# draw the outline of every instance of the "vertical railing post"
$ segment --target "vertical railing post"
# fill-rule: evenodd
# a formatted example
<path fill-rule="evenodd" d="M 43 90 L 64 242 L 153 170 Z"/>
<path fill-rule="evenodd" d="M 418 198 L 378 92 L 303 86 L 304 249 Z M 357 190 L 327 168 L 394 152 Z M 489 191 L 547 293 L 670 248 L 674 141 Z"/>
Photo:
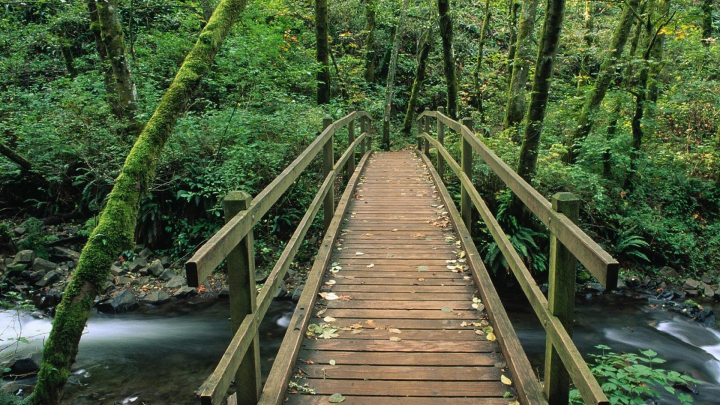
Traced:
<path fill-rule="evenodd" d="M 334 134 L 331 135 L 325 144 L 323 150 L 323 169 L 324 178 L 326 178 L 333 169 L 334 163 Z M 334 187 L 330 187 L 324 199 L 324 230 L 328 230 L 334 214 Z M 327 114 L 323 120 L 323 131 L 332 125 L 333 119 Z"/>
<path fill-rule="evenodd" d="M 227 256 L 227 266 L 232 333 L 234 335 L 246 316 L 256 310 L 256 289 L 253 233 L 252 229 Z M 254 339 L 236 373 L 235 382 L 239 403 L 244 405 L 257 404 L 261 390 L 261 375 L 258 330 L 250 332 L 254 334 Z M 252 198 L 247 192 L 234 191 L 229 193 L 223 200 L 224 215 L 226 224 L 240 212 L 249 208 Z"/>
<path fill-rule="evenodd" d="M 548 302 L 549 311 L 560 320 L 568 334 L 572 337 L 576 274 L 576 259 L 568 249 L 551 233 L 550 242 L 549 278 Z M 546 339 L 545 364 L 544 368 L 545 381 L 544 388 L 549 404 L 568 404 L 570 377 L 551 341 Z M 580 204 L 578 199 L 574 194 L 567 192 L 553 194 L 552 201 L 553 210 L 564 215 L 574 223 L 578 222 Z"/>
<path fill-rule="evenodd" d="M 472 165 L 473 159 L 472 154 L 473 152 L 470 144 L 460 130 L 460 135 L 462 140 L 461 161 L 462 171 L 467 175 L 470 180 L 472 180 Z M 469 233 L 472 233 L 472 203 L 467 189 L 463 186 L 461 189 L 461 215 Z M 464 118 L 461 123 L 472 131 L 472 120 L 469 118 Z"/>
<path fill-rule="evenodd" d="M 349 160 L 346 165 L 346 181 L 348 181 L 352 175 L 355 169 L 355 150 L 353 150 Z M 355 119 L 354 117 L 348 124 L 348 146 L 352 145 L 355 140 L 355 128 L 354 123 Z M 354 108 L 350 110 L 354 113 Z"/>
<path fill-rule="evenodd" d="M 440 145 L 444 145 L 444 125 L 438 116 L 437 118 L 437 139 Z M 444 171 L 444 160 L 438 148 L 437 155 L 437 172 L 442 180 Z M 437 107 L 437 112 L 444 115 L 445 111 L 444 107 Z"/>
<path fill-rule="evenodd" d="M 422 151 L 423 145 L 423 140 L 421 136 L 423 129 L 423 125 L 425 117 L 421 117 L 421 118 L 417 120 L 417 147 L 418 151 Z"/>
<path fill-rule="evenodd" d="M 359 118 L 360 122 L 360 130 L 361 134 L 366 134 L 367 128 L 366 121 L 367 117 L 363 116 Z M 366 140 L 363 140 L 360 145 L 360 156 L 364 156 L 366 152 Z M 361 110 L 360 112 L 365 112 Z"/>
<path fill-rule="evenodd" d="M 424 122 L 425 131 L 423 131 L 429 135 L 430 135 L 430 117 L 426 115 Z M 424 143 L 424 154 L 429 157 L 429 150 L 430 142 L 426 140 Z"/>

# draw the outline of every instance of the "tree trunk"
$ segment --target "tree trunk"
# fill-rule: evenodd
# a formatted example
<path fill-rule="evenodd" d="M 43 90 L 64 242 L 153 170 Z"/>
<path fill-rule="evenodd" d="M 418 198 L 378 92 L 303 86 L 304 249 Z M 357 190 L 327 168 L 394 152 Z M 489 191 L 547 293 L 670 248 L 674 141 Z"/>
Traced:
<path fill-rule="evenodd" d="M 376 58 L 377 59 L 375 48 L 374 37 L 376 25 L 376 19 L 375 0 L 364 0 L 365 5 L 367 37 L 365 42 L 366 56 L 364 76 L 366 83 L 373 83 L 375 80 Z"/>
<path fill-rule="evenodd" d="M 88 0 L 87 3 L 90 20 L 90 29 L 93 34 L 99 59 L 99 69 L 103 76 L 104 87 L 106 94 L 106 98 L 113 112 L 118 118 L 122 118 L 122 111 L 117 101 L 113 84 L 112 70 L 107 59 L 107 51 L 103 42 L 101 29 L 97 6 L 95 0 Z"/>
<path fill-rule="evenodd" d="M 477 62 L 473 72 L 473 86 L 475 94 L 477 108 L 480 115 L 480 119 L 483 129 L 486 122 L 483 104 L 483 99 L 484 93 L 480 84 L 480 74 L 483 58 L 483 54 L 486 38 L 489 32 L 489 25 L 491 17 L 491 12 L 489 6 L 489 0 L 487 0 L 485 6 L 485 14 L 478 44 L 478 51 Z"/>
<path fill-rule="evenodd" d="M 385 106 L 383 118 L 383 130 L 382 147 L 386 150 L 390 150 L 390 117 L 392 104 L 392 100 L 394 93 L 394 80 L 396 72 L 397 62 L 401 39 L 403 31 L 407 8 L 408 4 L 408 0 L 405 0 L 400 13 L 400 18 L 398 22 L 395 35 L 390 59 L 386 84 L 386 93 Z"/>
<path fill-rule="evenodd" d="M 23 171 L 32 171 L 33 167 L 32 163 L 22 156 L 18 154 L 6 145 L 0 141 L 0 154 L 1 154 L 13 162 L 20 166 Z"/>
<path fill-rule="evenodd" d="M 526 0 L 523 4 L 517 41 L 517 47 L 513 63 L 512 76 L 508 92 L 505 115 L 503 125 L 503 130 L 517 126 L 522 120 L 525 113 L 525 90 L 529 74 L 531 61 L 533 56 L 533 34 L 538 0 Z M 513 139 L 517 142 L 519 141 L 518 136 L 514 134 Z"/>
<path fill-rule="evenodd" d="M 430 52 L 433 40 L 432 35 L 432 24 L 425 35 L 423 46 L 420 51 L 415 78 L 413 84 L 410 97 L 407 108 L 403 126 L 402 132 L 406 134 L 410 134 L 414 117 L 415 110 L 420 89 L 424 83 L 428 57 Z"/>
<path fill-rule="evenodd" d="M 702 7 L 702 22 L 703 34 L 702 41 L 705 46 L 709 46 L 712 41 L 708 40 L 713 37 L 713 20 L 712 16 L 713 8 L 713 4 L 716 0 L 703 0 Z"/>
<path fill-rule="evenodd" d="M 129 62 L 126 56 L 126 51 L 122 27 L 120 23 L 118 9 L 116 0 L 98 0 L 97 7 L 103 41 L 112 70 L 115 81 L 116 91 L 123 118 L 133 122 L 138 108 L 136 88 L 131 74 Z"/>
<path fill-rule="evenodd" d="M 565 6 L 565 0 L 548 0 L 536 64 L 530 103 L 525 119 L 526 123 L 523 142 L 521 148 L 517 172 L 526 181 L 531 182 L 536 168 L 539 143 L 546 111 L 554 64 L 561 32 Z"/>
<path fill-rule="evenodd" d="M 35 405 L 54 405 L 60 402 L 62 390 L 70 374 L 70 370 L 78 351 L 78 345 L 95 298 L 104 285 L 111 266 L 121 252 L 134 247 L 134 235 L 138 217 L 140 198 L 153 181 L 157 162 L 178 118 L 184 111 L 194 92 L 209 69 L 226 36 L 246 5 L 246 0 L 221 0 L 208 23 L 200 33 L 197 41 L 180 68 L 169 88 L 161 99 L 153 115 L 145 126 L 129 154 L 117 179 L 98 222 L 81 253 L 77 266 L 58 306 L 50 335 L 45 345 L 42 365 L 30 404 Z"/>
<path fill-rule="evenodd" d="M 627 0 L 626 6 L 616 27 L 605 57 L 602 64 L 594 87 L 590 92 L 585 101 L 572 136 L 570 140 L 566 157 L 566 162 L 571 163 L 575 163 L 581 144 L 590 132 L 594 123 L 594 116 L 598 110 L 604 98 L 611 83 L 614 79 L 616 75 L 617 65 L 622 55 L 626 43 L 629 36 L 634 19 L 634 12 L 637 8 L 639 0 Z"/>
<path fill-rule="evenodd" d="M 315 7 L 316 43 L 316 51 L 317 61 L 320 67 L 317 73 L 317 80 L 318 84 L 317 93 L 317 105 L 330 103 L 330 77 L 329 54 L 328 31 L 328 11 L 327 0 L 315 0 Z"/>
<path fill-rule="evenodd" d="M 582 54 L 581 64 L 577 83 L 576 96 L 582 96 L 582 88 L 590 77 L 589 63 L 591 54 L 591 49 L 594 43 L 594 4 L 595 4 L 594 0 L 585 0 L 585 8 L 583 17 L 584 19 L 584 28 L 585 32 L 584 35 L 585 49 Z"/>
<path fill-rule="evenodd" d="M 452 20 L 449 11 L 449 0 L 438 0 L 439 20 L 440 31 L 443 48 L 443 60 L 444 72 L 446 80 L 447 90 L 447 108 L 448 116 L 453 119 L 457 119 L 458 109 L 458 84 L 455 65 L 453 46 L 453 37 Z"/>
<path fill-rule="evenodd" d="M 513 72 L 514 62 L 517 46 L 517 13 L 522 6 L 520 2 L 516 1 L 511 1 L 508 9 L 509 21 L 508 25 L 509 29 L 509 42 L 507 62 L 507 78 L 506 78 L 508 86 L 510 85 Z"/>
<path fill-rule="evenodd" d="M 653 103 L 657 102 L 660 91 L 660 87 L 658 83 L 658 78 L 664 66 L 662 61 L 664 56 L 665 35 L 657 35 L 651 53 L 651 59 L 654 61 L 650 67 L 648 89 L 648 100 Z M 656 22 L 664 18 L 668 18 L 670 11 L 670 0 L 657 0 Z"/>

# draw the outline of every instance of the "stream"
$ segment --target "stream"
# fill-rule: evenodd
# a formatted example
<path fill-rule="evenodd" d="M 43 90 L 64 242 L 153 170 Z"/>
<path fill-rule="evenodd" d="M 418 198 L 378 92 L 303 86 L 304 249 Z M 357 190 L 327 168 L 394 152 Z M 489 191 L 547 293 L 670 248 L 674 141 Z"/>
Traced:
<path fill-rule="evenodd" d="M 227 300 L 197 306 L 113 315 L 95 314 L 90 318 L 63 402 L 69 404 L 198 404 L 193 393 L 213 370 L 230 340 L 229 310 Z M 720 397 L 720 327 L 707 328 L 681 315 L 654 307 L 645 300 L 612 295 L 577 297 L 574 339 L 581 353 L 600 353 L 594 346 L 604 344 L 616 351 L 636 352 L 640 349 L 652 349 L 667 362 L 662 367 L 688 373 L 702 382 L 695 404 L 717 404 Z M 518 299 L 516 293 L 501 292 L 509 315 L 534 368 L 542 369 L 545 342 L 544 333 L 524 298 Z M 274 301 L 260 329 L 261 354 L 263 377 L 267 376 L 295 305 L 288 301 Z M 50 319 L 36 319 L 28 315 L 21 315 L 23 336 L 37 336 L 24 350 L 39 350 L 41 338 L 50 331 Z M 0 325 L 5 325 L 18 320 L 15 312 L 0 312 Z M 0 338 L 12 337 L 15 331 L 11 328 L 1 328 Z M 673 404 L 677 403 L 669 393 L 658 403 Z M 17 383 L 33 383 L 32 378 Z M 720 309 L 720 305 L 715 305 L 716 314 Z"/>

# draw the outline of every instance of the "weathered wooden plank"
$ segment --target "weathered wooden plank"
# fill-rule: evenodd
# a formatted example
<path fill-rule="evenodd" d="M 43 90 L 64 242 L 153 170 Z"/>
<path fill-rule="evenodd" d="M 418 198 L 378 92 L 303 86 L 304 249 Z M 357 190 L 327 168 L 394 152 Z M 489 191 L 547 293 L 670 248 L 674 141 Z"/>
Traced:
<path fill-rule="evenodd" d="M 339 231 L 341 219 L 344 214 L 366 161 L 372 152 L 368 152 L 360 161 L 339 202 L 332 222 L 317 255 L 303 292 L 296 308 L 277 356 L 264 387 L 258 403 L 262 405 L 277 405 L 281 403 L 284 397 L 284 393 L 294 366 L 315 301 L 321 283 L 324 270 L 329 263 L 333 245 Z"/>
<path fill-rule="evenodd" d="M 362 325 L 365 327 L 380 328 L 419 329 L 467 329 L 467 326 L 463 326 L 470 320 L 453 319 L 447 320 L 425 319 L 378 319 L 356 318 L 338 318 L 336 322 L 332 322 L 334 326 L 343 327 L 350 327 L 356 324 Z"/>
<path fill-rule="evenodd" d="M 408 300 L 434 300 L 441 301 L 445 300 L 450 301 L 461 299 L 466 297 L 469 299 L 473 298 L 471 293 L 435 293 L 437 292 L 429 293 L 416 293 L 412 292 L 408 293 L 395 293 L 389 294 L 386 292 L 374 293 L 376 292 L 352 292 L 352 300 L 399 300 L 403 301 Z"/>
<path fill-rule="evenodd" d="M 501 356 L 497 353 L 489 353 L 481 355 L 469 355 L 465 353 L 381 353 L 345 351 L 347 352 L 303 350 L 298 356 L 301 364 L 305 363 L 309 360 L 316 364 L 329 364 L 330 360 L 335 360 L 335 364 L 346 365 L 378 365 L 401 366 L 405 365 L 418 366 L 445 366 L 449 364 L 456 366 L 492 366 L 501 360 Z"/>
<path fill-rule="evenodd" d="M 428 292 L 463 293 L 470 293 L 476 290 L 474 286 L 388 286 L 366 285 L 340 285 L 333 288 L 333 292 L 343 293 L 343 294 L 347 293 L 358 292 L 383 292 L 387 293 Z"/>
<path fill-rule="evenodd" d="M 511 404 L 516 400 L 501 398 L 459 398 L 437 397 L 391 397 L 369 396 L 347 396 L 343 403 L 349 405 L 376 405 L 380 404 L 395 405 L 506 405 Z M 317 395 L 289 395 L 286 405 L 327 405 L 329 403 L 329 396 Z"/>
<path fill-rule="evenodd" d="M 327 302 L 327 308 L 332 309 L 384 309 L 391 310 L 395 309 L 416 310 L 440 310 L 447 307 L 457 310 L 472 310 L 472 301 L 469 299 L 465 300 L 447 301 L 428 301 L 422 300 L 400 301 L 376 300 L 360 300 L 356 298 L 350 300 L 336 300 Z"/>
<path fill-rule="evenodd" d="M 438 367 L 416 366 L 376 366 L 354 365 L 339 365 L 334 366 L 326 365 L 305 365 L 300 368 L 306 373 L 305 377 L 311 379 L 349 379 L 372 380 L 402 380 L 425 381 L 429 380 L 442 381 L 500 381 L 501 369 L 494 367 Z"/>
<path fill-rule="evenodd" d="M 439 309 L 435 310 L 394 310 L 372 309 L 328 309 L 324 315 L 336 318 L 348 318 L 389 319 L 457 319 L 473 321 L 479 319 L 477 311 L 473 310 L 456 310 L 449 307 L 444 307 L 452 310 L 447 313 Z"/>
<path fill-rule="evenodd" d="M 475 333 L 475 328 L 470 326 L 460 330 L 434 330 L 398 329 L 401 333 L 390 332 L 390 329 L 379 329 L 367 328 L 347 330 L 338 330 L 338 337 L 334 339 L 372 340 L 385 339 L 395 336 L 399 337 L 405 341 L 413 340 L 436 341 L 467 341 L 486 340 L 485 336 L 481 336 Z"/>
<path fill-rule="evenodd" d="M 392 268 L 392 272 L 388 266 L 387 271 L 375 266 L 370 270 L 351 270 L 346 268 L 331 278 L 338 280 L 343 279 L 347 281 L 358 279 L 377 278 L 381 278 L 386 281 L 391 281 L 392 278 L 405 278 L 418 280 L 417 278 L 436 279 L 463 280 L 463 276 L 459 273 L 455 273 L 446 268 L 433 271 L 423 268 L 421 271 L 416 268 L 409 268 L 409 271 L 398 271 Z"/>
<path fill-rule="evenodd" d="M 411 278 L 392 278 L 388 277 L 370 278 L 357 278 L 339 277 L 334 279 L 337 286 L 342 285 L 368 285 L 393 286 L 397 285 L 404 286 L 463 286 L 472 285 L 471 280 L 465 280 L 461 278 L 426 278 L 421 274 Z"/>
<path fill-rule="evenodd" d="M 373 394 L 383 396 L 421 397 L 427 396 L 456 397 L 476 396 L 480 393 L 486 397 L 501 397 L 510 390 L 499 382 L 473 382 L 427 381 L 376 381 L 342 380 L 300 379 L 298 385 L 308 384 L 318 395 L 331 395 L 335 393 L 342 393 L 347 396 Z"/>
<path fill-rule="evenodd" d="M 374 352 L 408 352 L 451 353 L 486 353 L 496 351 L 498 346 L 494 342 L 477 340 L 473 341 L 454 341 L 408 340 L 393 341 L 388 339 L 382 340 L 341 339 L 317 340 L 306 340 L 302 349 L 311 350 L 335 351 Z M 400 333 L 393 336 L 401 339 Z"/>

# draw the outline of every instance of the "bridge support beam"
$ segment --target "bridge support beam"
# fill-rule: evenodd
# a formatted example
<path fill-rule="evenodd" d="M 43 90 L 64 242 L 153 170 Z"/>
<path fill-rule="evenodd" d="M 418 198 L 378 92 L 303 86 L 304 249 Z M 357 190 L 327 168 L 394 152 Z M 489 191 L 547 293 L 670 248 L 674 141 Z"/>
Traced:
<path fill-rule="evenodd" d="M 473 157 L 472 155 L 473 151 L 471 146 L 465 136 L 460 133 L 462 140 L 461 159 L 461 164 L 462 170 L 472 182 L 472 167 Z M 472 203 L 468 191 L 465 187 L 461 187 L 461 215 L 469 233 L 472 234 Z M 472 131 L 472 119 L 468 118 L 464 118 L 461 123 Z"/>
<path fill-rule="evenodd" d="M 254 312 L 256 307 L 256 296 L 254 242 L 252 229 L 230 253 L 227 257 L 227 266 L 232 333 L 235 334 L 247 314 Z M 261 375 L 259 345 L 259 338 L 256 333 L 254 338 L 235 375 L 235 382 L 238 401 L 240 405 L 257 404 L 261 391 Z M 247 192 L 233 191 L 226 196 L 223 201 L 224 214 L 226 223 L 242 211 L 247 210 L 250 206 L 252 198 Z"/>
<path fill-rule="evenodd" d="M 325 144 L 323 148 L 323 178 L 327 177 L 329 173 L 333 170 L 334 162 L 334 135 L 332 135 Z M 324 230 L 328 230 L 334 214 L 334 187 L 331 187 L 324 200 Z M 327 114 L 323 120 L 323 131 L 333 124 L 333 119 Z"/>
<path fill-rule="evenodd" d="M 551 232 L 550 243 L 549 283 L 548 300 L 549 311 L 560 320 L 568 335 L 572 337 L 577 259 Z M 544 387 L 546 396 L 550 404 L 568 404 L 570 377 L 558 353 L 553 346 L 550 340 L 546 340 L 545 363 L 544 369 L 545 383 Z M 578 223 L 580 202 L 574 194 L 567 192 L 555 193 L 552 199 L 552 209 L 557 212 L 563 214 L 574 223 Z"/>

